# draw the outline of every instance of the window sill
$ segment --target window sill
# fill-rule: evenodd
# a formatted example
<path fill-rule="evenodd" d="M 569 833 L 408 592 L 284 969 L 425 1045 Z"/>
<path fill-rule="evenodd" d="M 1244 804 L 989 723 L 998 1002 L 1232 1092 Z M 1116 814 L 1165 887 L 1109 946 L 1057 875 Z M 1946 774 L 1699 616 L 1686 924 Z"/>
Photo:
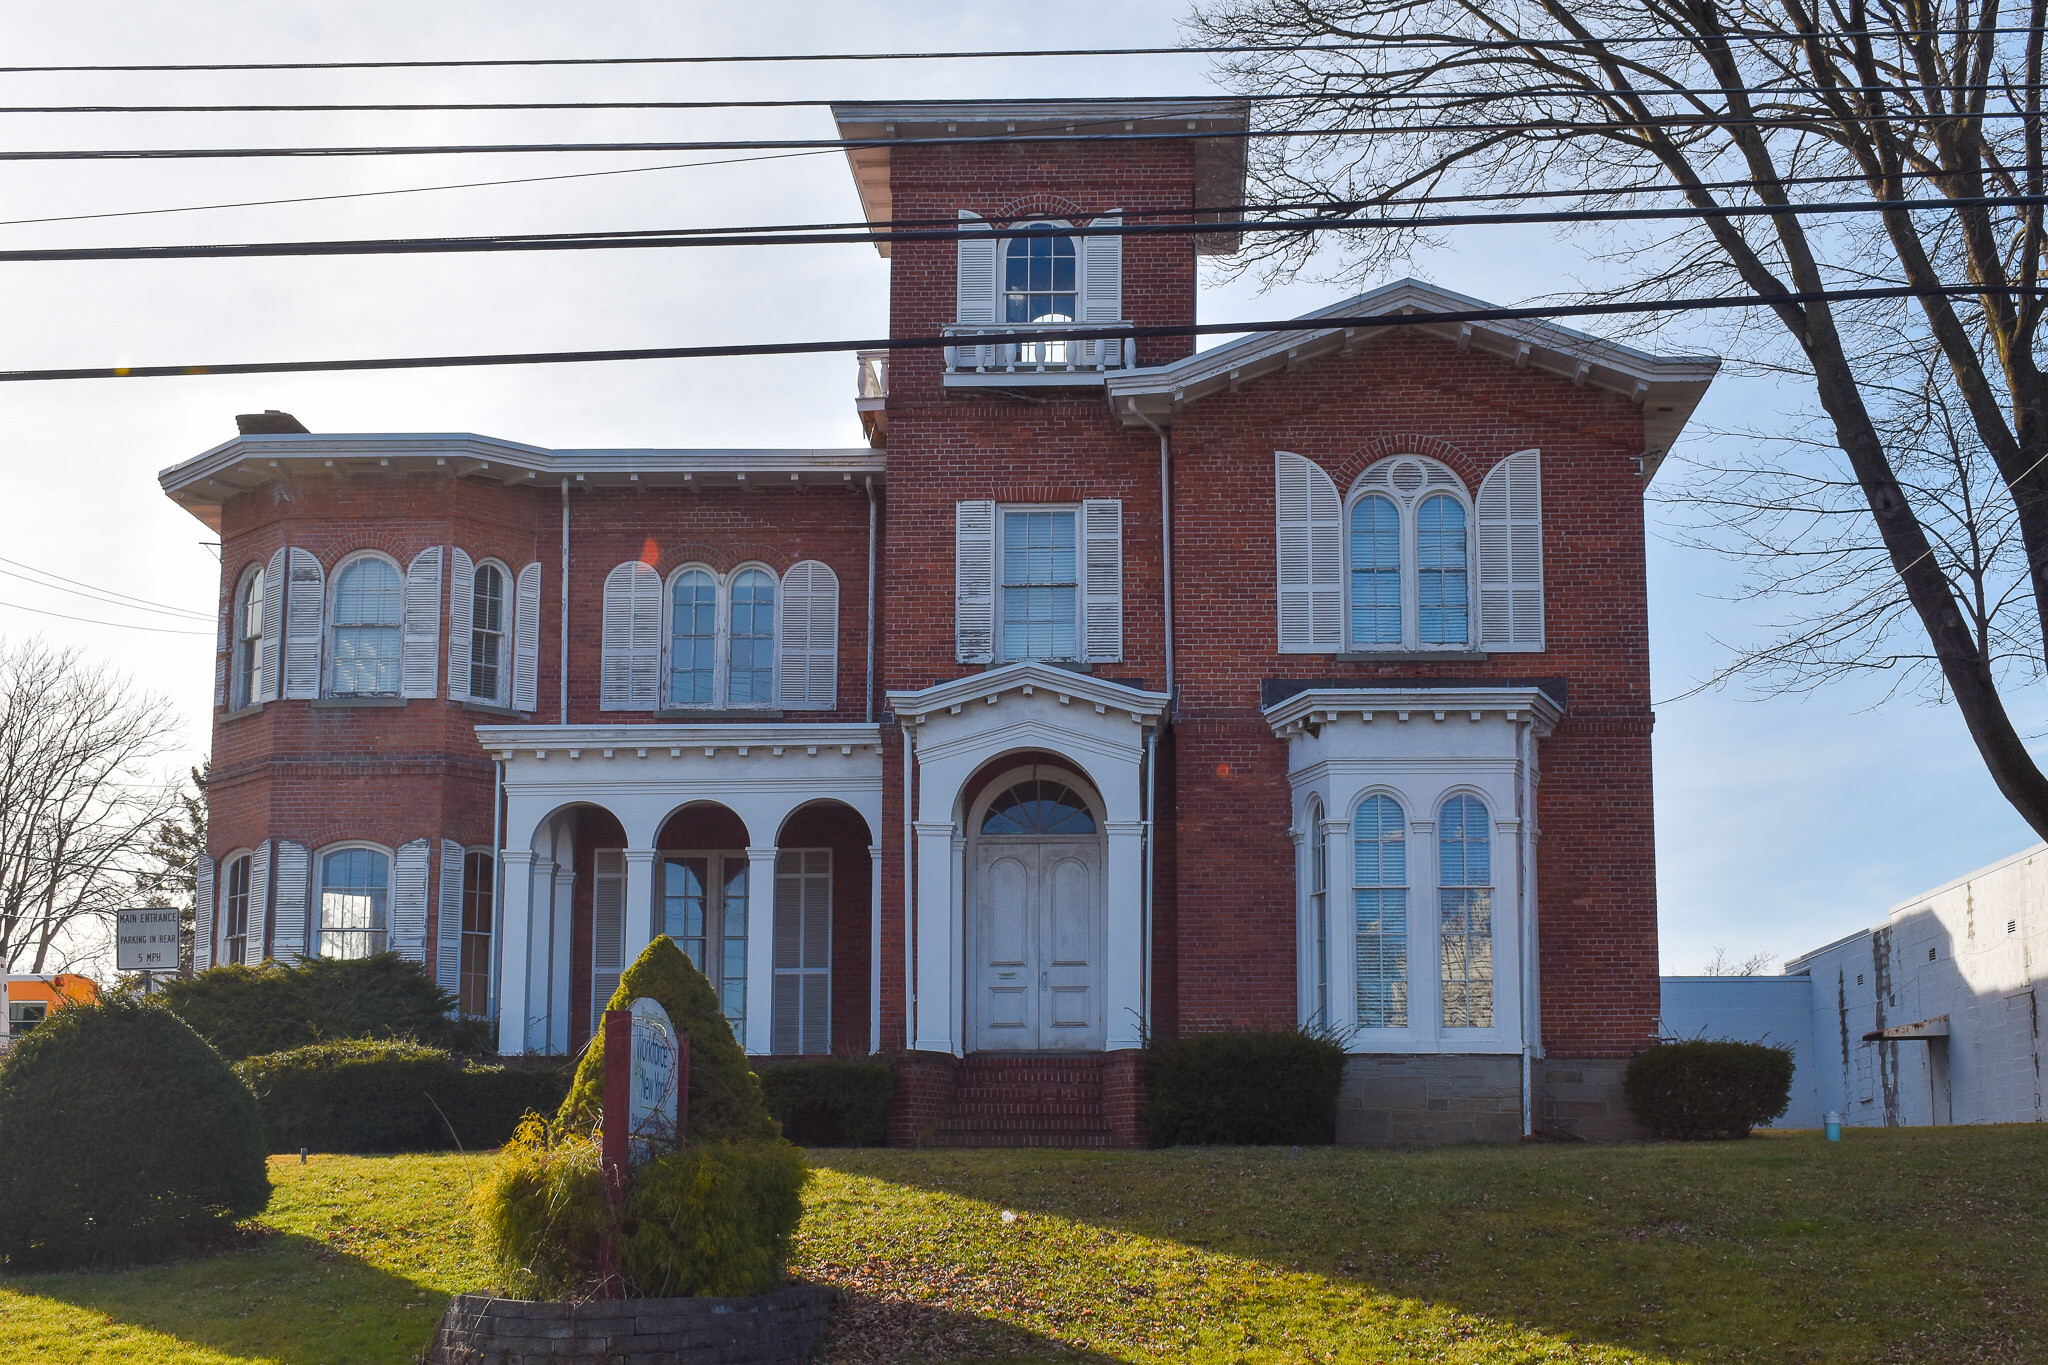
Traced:
<path fill-rule="evenodd" d="M 1472 663 L 1489 661 L 1491 656 L 1488 652 L 1461 650 L 1389 650 L 1385 651 L 1348 651 L 1336 653 L 1335 657 L 1338 662 L 1393 662 L 1397 663 L 1442 662 Z"/>
<path fill-rule="evenodd" d="M 261 713 L 268 706 L 268 701 L 258 701 L 238 709 L 224 712 L 217 716 L 217 723 L 229 723 L 250 717 Z"/>
<path fill-rule="evenodd" d="M 460 703 L 464 711 L 489 716 L 517 720 L 525 719 L 528 713 L 522 712 L 514 708 L 470 700 L 465 700 Z"/>
<path fill-rule="evenodd" d="M 654 720 L 663 722 L 726 721 L 781 721 L 784 717 L 783 711 L 776 708 L 673 708 L 654 711 Z"/>
<path fill-rule="evenodd" d="M 393 696 L 332 696 L 312 699 L 310 704 L 313 709 L 369 709 L 402 708 L 407 705 L 408 698 Z"/>

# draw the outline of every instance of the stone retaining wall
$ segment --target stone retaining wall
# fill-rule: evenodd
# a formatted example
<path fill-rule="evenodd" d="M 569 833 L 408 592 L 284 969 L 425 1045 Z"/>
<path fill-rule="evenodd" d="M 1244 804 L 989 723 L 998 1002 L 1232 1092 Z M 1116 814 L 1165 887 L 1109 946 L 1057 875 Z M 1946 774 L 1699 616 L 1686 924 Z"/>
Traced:
<path fill-rule="evenodd" d="M 798 1285 L 769 1294 L 745 1298 L 680 1298 L 601 1300 L 579 1303 L 510 1300 L 470 1294 L 456 1296 L 445 1313 L 427 1357 L 427 1365 L 798 1365 L 808 1358 L 825 1325 L 833 1291 L 822 1286 Z"/>
<path fill-rule="evenodd" d="M 1522 1060 L 1519 1055 L 1383 1054 L 1348 1058 L 1338 1100 L 1337 1141 L 1341 1144 L 1380 1146 L 1517 1141 L 1522 1135 Z M 1621 1089 L 1627 1059 L 1556 1059 L 1534 1061 L 1532 1120 L 1537 1136 L 1603 1142 L 1640 1140 L 1647 1136 L 1629 1114 Z"/>

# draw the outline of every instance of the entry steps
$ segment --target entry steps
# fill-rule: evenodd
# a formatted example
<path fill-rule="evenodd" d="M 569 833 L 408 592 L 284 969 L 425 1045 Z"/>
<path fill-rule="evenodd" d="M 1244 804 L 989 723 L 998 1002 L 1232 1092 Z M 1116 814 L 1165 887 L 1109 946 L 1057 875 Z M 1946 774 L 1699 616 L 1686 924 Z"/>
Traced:
<path fill-rule="evenodd" d="M 1100 1056 L 970 1054 L 955 1067 L 952 1097 L 944 1116 L 927 1138 L 928 1145 L 943 1147 L 1108 1148 L 1114 1145 L 1103 1101 L 1103 1060 Z"/>

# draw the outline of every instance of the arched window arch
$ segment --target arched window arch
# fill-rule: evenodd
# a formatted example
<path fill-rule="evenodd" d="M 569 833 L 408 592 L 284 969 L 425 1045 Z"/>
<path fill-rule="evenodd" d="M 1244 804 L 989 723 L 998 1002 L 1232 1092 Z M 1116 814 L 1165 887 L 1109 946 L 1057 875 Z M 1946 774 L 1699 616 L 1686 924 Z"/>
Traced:
<path fill-rule="evenodd" d="M 777 582 L 775 576 L 761 567 L 747 567 L 735 573 L 730 594 L 730 619 L 728 696 L 730 706 L 772 706 L 775 700 L 774 671 Z"/>
<path fill-rule="evenodd" d="M 1491 820 L 1486 804 L 1475 796 L 1459 794 L 1444 803 L 1438 822 L 1442 1019 L 1445 1028 L 1489 1028 L 1494 1025 L 1493 1000 L 1494 971 L 1492 931 Z"/>
<path fill-rule="evenodd" d="M 1408 946 L 1406 824 L 1402 807 L 1391 797 L 1373 794 L 1361 802 L 1354 817 L 1357 1017 L 1360 1028 L 1406 1028 L 1408 1024 Z"/>
<path fill-rule="evenodd" d="M 404 575 L 395 561 L 380 554 L 365 552 L 342 562 L 333 575 L 330 596 L 330 694 L 340 696 L 397 696 L 400 692 Z"/>
<path fill-rule="evenodd" d="M 390 922 L 391 856 L 388 850 L 369 844 L 345 844 L 321 850 L 318 861 L 317 956 L 350 959 L 367 957 L 386 950 Z"/>
<path fill-rule="evenodd" d="M 475 699 L 505 705 L 510 670 L 507 656 L 508 614 L 511 602 L 511 576 L 507 566 L 490 559 L 476 564 L 471 585 L 469 695 Z"/>
<path fill-rule="evenodd" d="M 716 682 L 718 596 L 716 579 L 708 569 L 689 565 L 675 575 L 669 587 L 670 635 L 669 705 L 674 706 L 713 706 Z"/>
<path fill-rule="evenodd" d="M 267 676 L 264 664 L 266 571 L 262 565 L 254 565 L 244 573 L 235 599 L 232 622 L 233 628 L 232 686 L 230 696 L 230 709 L 239 710 L 268 699 L 274 688 L 274 681 Z"/>
<path fill-rule="evenodd" d="M 262 960 L 263 946 L 260 940 L 252 946 L 249 942 L 253 860 L 250 852 L 244 851 L 229 855 L 223 862 L 221 905 L 221 949 L 216 962 L 223 964 L 242 964 Z"/>
<path fill-rule="evenodd" d="M 1311 969 L 1313 1023 L 1327 1028 L 1332 1022 L 1329 1011 L 1329 962 L 1328 859 L 1323 807 L 1319 798 L 1311 795 L 1304 813 L 1307 842 Z"/>
<path fill-rule="evenodd" d="M 1078 257 L 1074 238 L 1064 231 L 1069 225 L 1048 220 L 1023 225 L 1023 234 L 1006 239 L 1004 246 L 1003 291 L 1005 323 L 1032 324 L 1072 322 L 1078 315 Z M 1019 347 L 1019 363 L 1067 364 L 1068 342 L 1054 341 L 1043 343 L 1026 343 Z"/>
<path fill-rule="evenodd" d="M 1084 797 L 1063 782 L 1035 776 L 1014 784 L 993 799 L 983 817 L 979 833 L 986 836 L 1088 835 L 1097 832 L 1097 822 Z"/>
<path fill-rule="evenodd" d="M 1355 480 L 1349 495 L 1345 539 L 1348 646 L 1359 650 L 1469 648 L 1471 643 L 1470 586 L 1473 574 L 1470 494 L 1457 474 L 1441 462 L 1417 455 L 1397 455 L 1373 463 Z"/>

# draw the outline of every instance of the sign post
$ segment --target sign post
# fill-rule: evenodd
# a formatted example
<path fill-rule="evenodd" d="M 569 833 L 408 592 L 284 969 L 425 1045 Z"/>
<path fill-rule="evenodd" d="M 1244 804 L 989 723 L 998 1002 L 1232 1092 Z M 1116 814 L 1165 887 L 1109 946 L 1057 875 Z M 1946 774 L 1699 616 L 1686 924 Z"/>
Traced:
<path fill-rule="evenodd" d="M 173 907 L 158 905 L 138 908 L 124 908 L 117 911 L 117 970 L 121 972 L 139 972 L 144 975 L 146 992 L 152 987 L 155 972 L 177 972 L 180 966 L 179 911 Z"/>
<path fill-rule="evenodd" d="M 616 1216 L 624 1203 L 629 1128 L 629 1075 L 632 1044 L 632 1012 L 607 1009 L 603 1016 L 603 1065 L 601 1166 L 608 1200 Z M 622 1298 L 624 1293 L 615 1241 L 609 1232 L 601 1239 L 598 1297 L 610 1299 Z"/>
<path fill-rule="evenodd" d="M 638 996 L 627 1010 L 605 1010 L 603 1017 L 602 1138 L 600 1158 L 608 1198 L 615 1215 L 623 1207 L 630 1168 L 648 1161 L 658 1150 L 679 1146 L 686 1132 L 689 1055 L 689 1036 L 677 1034 L 664 1008 L 652 998 Z M 614 1240 L 608 1233 L 600 1243 L 599 1298 L 623 1298 L 624 1288 Z"/>

